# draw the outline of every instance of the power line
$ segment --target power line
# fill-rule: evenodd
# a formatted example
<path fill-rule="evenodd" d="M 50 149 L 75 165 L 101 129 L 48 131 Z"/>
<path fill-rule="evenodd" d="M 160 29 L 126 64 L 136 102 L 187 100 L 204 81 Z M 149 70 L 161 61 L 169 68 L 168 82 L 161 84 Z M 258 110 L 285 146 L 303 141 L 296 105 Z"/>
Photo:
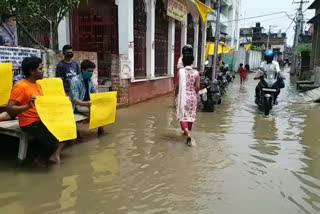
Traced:
<path fill-rule="evenodd" d="M 258 21 L 262 22 L 275 20 L 282 19 L 288 16 L 282 16 L 280 17 L 270 19 L 260 20 Z"/>
<path fill-rule="evenodd" d="M 290 28 L 294 22 L 294 18 L 286 30 L 285 33 L 287 33 L 287 32 Z"/>
<path fill-rule="evenodd" d="M 238 21 L 244 21 L 242 20 L 252 19 L 264 17 L 269 16 L 280 14 L 281 14 L 285 13 L 287 17 L 291 19 L 291 17 L 289 17 L 294 15 L 296 14 L 289 15 L 286 11 L 282 11 L 280 12 L 273 13 L 257 16 L 251 17 L 239 19 L 227 21 L 225 22 L 220 22 L 222 23 L 226 23 Z"/>

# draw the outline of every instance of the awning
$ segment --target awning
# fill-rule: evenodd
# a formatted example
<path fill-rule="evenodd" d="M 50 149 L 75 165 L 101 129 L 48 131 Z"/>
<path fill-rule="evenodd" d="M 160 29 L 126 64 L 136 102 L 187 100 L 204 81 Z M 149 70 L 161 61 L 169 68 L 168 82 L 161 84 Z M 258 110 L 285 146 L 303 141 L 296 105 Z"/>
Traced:
<path fill-rule="evenodd" d="M 319 22 L 320 20 L 320 13 L 318 14 L 308 21 L 309 24 L 314 24 Z"/>

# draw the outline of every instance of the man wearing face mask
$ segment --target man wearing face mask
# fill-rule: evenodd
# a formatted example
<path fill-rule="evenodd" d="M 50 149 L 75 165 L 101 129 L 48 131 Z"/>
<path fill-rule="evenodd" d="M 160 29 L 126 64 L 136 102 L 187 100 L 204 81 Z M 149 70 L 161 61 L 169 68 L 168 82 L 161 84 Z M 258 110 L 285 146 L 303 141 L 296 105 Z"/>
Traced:
<path fill-rule="evenodd" d="M 63 52 L 64 58 L 57 66 L 56 73 L 56 77 L 60 77 L 62 78 L 66 94 L 69 96 L 70 94 L 70 85 L 72 78 L 80 74 L 80 69 L 79 64 L 75 61 L 73 59 L 74 54 L 73 53 L 72 46 L 70 45 L 65 45 L 63 48 Z"/>
<path fill-rule="evenodd" d="M 78 75 L 72 79 L 71 84 L 71 98 L 75 108 L 75 112 L 83 114 L 89 114 L 91 105 L 90 98 L 90 93 L 96 93 L 96 90 L 93 83 L 92 78 L 93 73 L 96 66 L 92 61 L 88 60 L 84 60 L 81 64 L 81 74 Z"/>
<path fill-rule="evenodd" d="M 17 46 L 17 34 L 16 15 L 12 14 L 3 14 L 1 18 L 3 23 L 1 24 L 0 29 L 0 45 L 5 46 Z"/>

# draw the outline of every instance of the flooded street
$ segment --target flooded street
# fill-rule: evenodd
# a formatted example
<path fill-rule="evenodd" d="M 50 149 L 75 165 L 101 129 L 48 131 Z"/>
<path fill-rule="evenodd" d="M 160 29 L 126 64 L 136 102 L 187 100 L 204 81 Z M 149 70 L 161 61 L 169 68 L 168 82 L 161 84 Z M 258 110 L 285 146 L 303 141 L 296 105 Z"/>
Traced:
<path fill-rule="evenodd" d="M 64 164 L 46 169 L 39 169 L 30 164 L 19 168 L 15 167 L 16 150 L 11 145 L 5 146 L 6 151 L 1 151 L 0 174 L 0 214 L 58 214 L 149 213 L 165 213 L 270 214 L 313 214 L 320 213 L 320 105 L 300 103 L 296 98 L 295 85 L 288 80 L 287 85 L 279 97 L 279 105 L 272 110 L 270 116 L 266 117 L 258 109 L 254 103 L 254 89 L 257 83 L 251 74 L 245 88 L 239 89 L 239 79 L 229 87 L 229 91 L 215 113 L 199 113 L 193 134 L 195 146 L 190 148 L 185 145 L 175 115 L 172 97 L 164 97 L 123 109 L 119 110 L 116 125 L 106 127 L 107 135 L 97 139 L 94 132 L 89 132 L 82 128 L 82 141 L 65 149 L 63 157 Z"/>

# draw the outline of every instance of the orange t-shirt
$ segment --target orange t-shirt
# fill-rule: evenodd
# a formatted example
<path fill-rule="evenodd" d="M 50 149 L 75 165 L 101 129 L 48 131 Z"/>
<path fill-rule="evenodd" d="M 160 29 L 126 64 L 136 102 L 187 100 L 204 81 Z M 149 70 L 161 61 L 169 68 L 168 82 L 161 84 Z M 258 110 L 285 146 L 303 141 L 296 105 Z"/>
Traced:
<path fill-rule="evenodd" d="M 28 105 L 31 96 L 41 96 L 42 92 L 40 87 L 37 83 L 33 83 L 26 80 L 20 80 L 13 88 L 11 94 L 10 100 L 17 101 L 21 105 Z M 20 128 L 31 124 L 35 122 L 40 121 L 40 118 L 35 107 L 30 109 L 18 115 Z"/>

